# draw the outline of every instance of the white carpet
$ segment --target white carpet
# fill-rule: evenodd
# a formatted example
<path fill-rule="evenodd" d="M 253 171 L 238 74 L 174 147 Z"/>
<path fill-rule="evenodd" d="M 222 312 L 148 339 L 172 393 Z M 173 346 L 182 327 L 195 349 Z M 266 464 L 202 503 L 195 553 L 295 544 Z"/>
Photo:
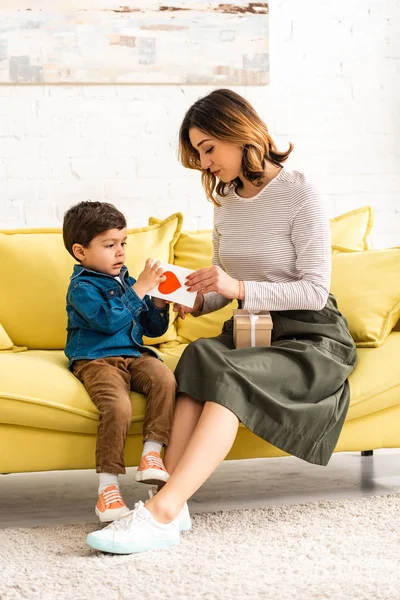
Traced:
<path fill-rule="evenodd" d="M 162 600 L 166 599 L 217 600 L 249 599 L 280 600 L 400 600 L 400 493 L 388 496 L 372 497 L 216 513 L 194 515 L 194 530 L 183 535 L 180 546 L 167 550 L 127 556 L 103 555 L 89 549 L 85 543 L 85 535 L 98 526 L 93 524 L 28 528 L 0 530 L 0 600 L 93 600 L 98 598 L 106 600 Z"/>

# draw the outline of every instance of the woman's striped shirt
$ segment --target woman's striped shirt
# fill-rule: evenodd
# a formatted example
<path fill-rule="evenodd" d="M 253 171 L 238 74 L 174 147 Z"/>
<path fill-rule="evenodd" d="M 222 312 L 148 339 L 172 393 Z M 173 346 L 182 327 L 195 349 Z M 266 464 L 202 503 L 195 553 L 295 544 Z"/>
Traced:
<path fill-rule="evenodd" d="M 283 168 L 275 178 L 256 195 L 251 198 L 241 198 L 232 187 L 226 197 L 217 196 L 221 206 L 216 206 L 214 212 L 213 242 L 214 246 L 213 264 L 219 266 L 233 278 L 244 281 L 245 293 L 243 308 L 253 312 L 264 310 L 278 311 L 299 309 L 320 310 L 325 306 L 330 287 L 331 257 L 330 224 L 322 198 L 303 173 Z M 205 295 L 203 314 L 217 310 L 230 302 L 218 293 L 212 292 Z"/>

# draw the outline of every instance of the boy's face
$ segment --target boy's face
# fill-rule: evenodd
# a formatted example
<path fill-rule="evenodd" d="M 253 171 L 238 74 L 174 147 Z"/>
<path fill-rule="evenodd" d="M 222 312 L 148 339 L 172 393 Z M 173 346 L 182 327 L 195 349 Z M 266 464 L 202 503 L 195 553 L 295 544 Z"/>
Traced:
<path fill-rule="evenodd" d="M 85 268 L 107 274 L 113 276 L 117 276 L 120 272 L 125 260 L 126 229 L 110 229 L 98 235 L 92 240 L 87 248 L 75 243 L 72 249 L 75 256 Z"/>

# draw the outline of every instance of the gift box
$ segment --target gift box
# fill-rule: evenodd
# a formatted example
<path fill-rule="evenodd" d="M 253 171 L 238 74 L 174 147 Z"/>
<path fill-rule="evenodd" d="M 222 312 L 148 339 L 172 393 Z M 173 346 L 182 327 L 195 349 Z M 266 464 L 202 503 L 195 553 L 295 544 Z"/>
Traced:
<path fill-rule="evenodd" d="M 257 347 L 270 346 L 271 342 L 272 320 L 269 311 L 261 311 L 257 313 L 251 313 L 244 309 L 238 309 L 233 312 L 234 325 L 233 332 L 235 348 Z"/>

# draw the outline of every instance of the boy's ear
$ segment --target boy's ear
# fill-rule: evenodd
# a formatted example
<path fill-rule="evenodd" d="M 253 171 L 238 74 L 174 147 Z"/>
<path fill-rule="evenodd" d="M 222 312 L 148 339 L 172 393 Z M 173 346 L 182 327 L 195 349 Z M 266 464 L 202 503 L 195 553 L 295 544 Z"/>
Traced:
<path fill-rule="evenodd" d="M 86 255 L 84 246 L 82 246 L 82 245 L 77 243 L 72 246 L 72 251 L 75 257 L 78 261 L 82 261 L 84 259 Z"/>

